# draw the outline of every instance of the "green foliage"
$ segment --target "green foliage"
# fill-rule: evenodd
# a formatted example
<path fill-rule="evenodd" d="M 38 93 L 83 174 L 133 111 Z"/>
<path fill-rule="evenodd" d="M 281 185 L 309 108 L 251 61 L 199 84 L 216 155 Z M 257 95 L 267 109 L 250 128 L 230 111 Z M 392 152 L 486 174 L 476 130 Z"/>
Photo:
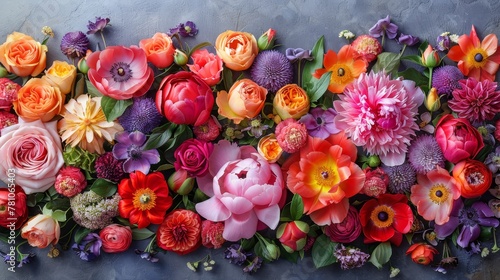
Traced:
<path fill-rule="evenodd" d="M 302 83 L 303 89 L 307 92 L 309 96 L 313 96 L 312 91 L 315 85 L 313 80 L 318 80 L 312 76 L 316 69 L 319 69 L 323 67 L 324 45 L 324 36 L 321 36 L 317 41 L 314 46 L 311 53 L 314 60 L 311 61 L 307 61 L 304 66 L 302 74 Z"/>
<path fill-rule="evenodd" d="M 90 190 L 94 192 L 100 196 L 104 198 L 109 197 L 115 194 L 117 190 L 117 185 L 114 183 L 110 181 L 101 178 L 97 178 L 90 188 Z"/>
<path fill-rule="evenodd" d="M 147 228 L 140 228 L 142 229 L 137 228 L 133 228 L 132 231 L 132 239 L 135 240 L 142 240 L 147 239 L 154 235 L 154 232 L 153 232 Z"/>
<path fill-rule="evenodd" d="M 323 234 L 316 239 L 312 249 L 312 257 L 316 268 L 320 268 L 331 264 L 337 262 L 337 258 L 334 256 L 334 252 L 337 245 L 337 243 L 331 241 L 330 238 Z"/>
<path fill-rule="evenodd" d="M 290 215 L 292 220 L 298 220 L 302 217 L 304 210 L 304 206 L 303 201 L 300 195 L 296 194 L 294 194 L 294 195 L 291 202 L 290 209 Z"/>
<path fill-rule="evenodd" d="M 131 100 L 117 100 L 107 96 L 103 96 L 101 100 L 101 106 L 104 113 L 108 122 L 112 122 L 113 121 L 120 116 L 121 116 L 128 106 L 132 105 L 133 101 Z"/>
<path fill-rule="evenodd" d="M 390 242 L 383 242 L 378 245 L 373 251 L 369 260 L 373 265 L 379 269 L 381 269 L 385 263 L 387 263 L 390 259 L 392 255 L 392 248 Z"/>

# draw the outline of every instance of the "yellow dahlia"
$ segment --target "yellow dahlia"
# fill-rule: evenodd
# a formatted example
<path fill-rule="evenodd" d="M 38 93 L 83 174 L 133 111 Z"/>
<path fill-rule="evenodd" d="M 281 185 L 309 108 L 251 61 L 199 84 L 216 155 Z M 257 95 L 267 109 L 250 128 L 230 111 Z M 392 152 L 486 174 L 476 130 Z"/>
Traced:
<path fill-rule="evenodd" d="M 104 139 L 110 142 L 114 140 L 115 133 L 123 131 L 121 125 L 116 122 L 108 122 L 101 107 L 101 97 L 92 97 L 88 95 L 81 95 L 76 99 L 71 99 L 65 106 L 65 111 L 61 114 L 63 118 L 58 122 L 58 127 L 62 140 L 73 147 L 78 146 L 87 151 L 100 154 L 104 153 L 103 145 Z"/>

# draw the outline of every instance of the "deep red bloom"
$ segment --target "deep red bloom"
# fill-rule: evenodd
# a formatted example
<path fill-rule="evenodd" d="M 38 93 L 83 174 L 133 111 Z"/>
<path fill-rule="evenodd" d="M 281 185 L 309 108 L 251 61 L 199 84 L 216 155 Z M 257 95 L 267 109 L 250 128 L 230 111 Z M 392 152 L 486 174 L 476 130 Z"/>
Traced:
<path fill-rule="evenodd" d="M 170 213 L 159 227 L 157 231 L 157 243 L 159 247 L 165 250 L 175 252 L 181 255 L 187 254 L 194 251 L 201 245 L 201 219 L 199 215 L 192 211 L 184 209 L 177 209 Z"/>

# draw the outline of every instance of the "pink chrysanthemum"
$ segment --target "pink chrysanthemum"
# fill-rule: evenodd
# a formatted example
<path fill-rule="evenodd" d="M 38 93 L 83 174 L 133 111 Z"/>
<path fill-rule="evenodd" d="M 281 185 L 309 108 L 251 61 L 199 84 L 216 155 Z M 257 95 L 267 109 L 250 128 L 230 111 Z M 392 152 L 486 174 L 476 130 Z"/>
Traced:
<path fill-rule="evenodd" d="M 277 140 L 279 145 L 285 152 L 289 153 L 293 153 L 298 151 L 302 147 L 306 144 L 308 136 L 307 130 L 304 124 L 300 123 L 296 120 L 292 118 L 289 118 L 284 121 L 280 122 L 277 126 L 275 131 Z"/>
<path fill-rule="evenodd" d="M 416 87 L 414 81 L 404 80 L 391 80 L 389 76 L 381 72 L 364 74 L 346 87 L 343 95 L 339 95 L 340 100 L 334 101 L 334 107 L 338 114 L 334 120 L 338 129 L 343 130 L 357 146 L 361 146 L 370 154 L 378 155 L 384 164 L 390 166 L 401 165 L 404 161 L 411 139 L 419 129 L 416 119 L 418 112 L 418 107 L 423 103 L 424 95 L 420 88 Z"/>
<path fill-rule="evenodd" d="M 459 118 L 465 118 L 472 122 L 479 121 L 477 122 L 482 122 L 486 120 L 492 120 L 496 113 L 500 112 L 500 91 L 497 90 L 497 83 L 487 80 L 479 81 L 473 78 L 467 78 L 469 79 L 459 81 L 460 87 L 453 91 L 453 99 L 448 102 L 450 109 L 457 113 Z"/>

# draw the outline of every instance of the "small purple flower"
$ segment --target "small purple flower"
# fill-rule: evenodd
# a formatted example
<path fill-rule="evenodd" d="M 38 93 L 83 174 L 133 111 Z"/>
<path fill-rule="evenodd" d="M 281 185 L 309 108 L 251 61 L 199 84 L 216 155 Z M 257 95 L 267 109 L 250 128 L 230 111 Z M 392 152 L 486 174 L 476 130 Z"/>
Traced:
<path fill-rule="evenodd" d="M 370 35 L 376 38 L 383 36 L 384 36 L 385 33 L 389 39 L 393 39 L 397 36 L 398 26 L 393 23 L 390 22 L 390 18 L 388 15 L 387 17 L 379 20 L 369 31 L 369 35 Z"/>
<path fill-rule="evenodd" d="M 95 22 L 89 21 L 88 22 L 87 28 L 88 28 L 87 34 L 94 34 L 98 32 L 102 32 L 105 27 L 109 25 L 110 20 L 111 19 L 107 18 L 96 17 L 96 18 Z"/>
<path fill-rule="evenodd" d="M 151 98 L 135 98 L 132 105 L 127 108 L 124 112 L 118 119 L 120 123 L 126 131 L 131 132 L 137 130 L 145 134 L 149 134 L 154 128 L 158 126 L 162 123 L 164 119 L 162 115 L 157 110 L 155 101 Z"/>
<path fill-rule="evenodd" d="M 158 253 L 156 252 L 152 252 L 154 253 L 148 252 L 147 252 L 140 250 L 136 249 L 135 252 L 136 254 L 140 255 L 141 258 L 151 262 L 154 263 L 158 262 L 160 260 L 154 256 Z"/>
<path fill-rule="evenodd" d="M 336 248 L 334 255 L 340 263 L 341 269 L 345 270 L 360 267 L 364 265 L 368 259 L 369 259 L 370 255 L 361 251 L 360 249 L 356 248 L 348 247 L 346 248 L 343 244 L 339 244 Z"/>
<path fill-rule="evenodd" d="M 231 244 L 224 252 L 224 258 L 229 260 L 230 263 L 234 263 L 235 264 L 240 265 L 244 264 L 248 257 L 249 257 L 253 254 L 249 253 L 246 253 L 239 244 Z"/>
<path fill-rule="evenodd" d="M 36 255 L 35 253 L 30 253 L 26 254 L 23 254 L 23 259 L 22 257 L 21 263 L 20 261 L 17 267 L 21 267 L 25 264 L 29 264 L 31 261 Z"/>
<path fill-rule="evenodd" d="M 443 168 L 445 167 L 445 160 L 441 149 L 437 141 L 434 136 L 425 134 L 420 136 L 413 140 L 410 146 L 408 153 L 409 162 L 418 174 L 425 174 L 430 171 L 436 169 L 436 166 Z"/>
<path fill-rule="evenodd" d="M 99 235 L 95 233 L 89 233 L 88 235 L 84 237 L 80 243 L 78 244 L 75 243 L 72 247 L 73 250 L 77 252 L 77 253 L 81 259 L 87 261 L 91 261 L 97 258 L 100 254 L 100 250 L 102 245 L 102 241 Z"/>
<path fill-rule="evenodd" d="M 325 139 L 331 135 L 341 132 L 335 125 L 334 118 L 338 113 L 332 108 L 328 108 L 326 111 L 319 107 L 315 108 L 311 109 L 309 113 L 303 116 L 299 121 L 305 125 L 309 135 L 313 136 L 318 138 Z"/>
<path fill-rule="evenodd" d="M 252 80 L 256 82 L 259 85 L 270 91 L 275 92 L 285 85 L 292 83 L 293 79 L 293 67 L 290 61 L 286 57 L 285 55 L 275 50 L 261 51 L 256 58 L 250 71 Z"/>
<path fill-rule="evenodd" d="M 183 37 L 191 37 L 195 36 L 198 32 L 198 28 L 197 30 L 195 23 L 191 21 L 187 21 L 185 24 L 181 23 L 180 23 L 175 27 L 170 29 L 170 34 L 168 35 L 172 36 L 176 34 L 178 34 Z"/>
<path fill-rule="evenodd" d="M 409 46 L 413 46 L 419 42 L 419 38 L 411 35 L 408 35 L 401 33 L 398 39 L 398 43 L 403 44 Z"/>
<path fill-rule="evenodd" d="M 251 274 L 257 272 L 257 271 L 261 266 L 263 261 L 261 257 L 255 256 L 253 260 L 246 266 L 243 269 L 244 272 L 247 273 Z"/>
<path fill-rule="evenodd" d="M 63 36 L 61 41 L 60 48 L 63 53 L 70 58 L 79 58 L 85 56 L 86 52 L 89 48 L 89 40 L 84 33 L 79 31 L 69 32 Z"/>
<path fill-rule="evenodd" d="M 135 131 L 131 133 L 127 132 L 123 132 L 116 135 L 115 139 L 118 143 L 115 144 L 112 151 L 115 158 L 119 160 L 126 160 L 123 164 L 123 168 L 125 172 L 130 173 L 134 171 L 140 171 L 145 174 L 148 174 L 150 170 L 151 164 L 157 164 L 160 160 L 160 155 L 156 149 L 148 150 L 144 151 L 144 145 L 146 142 L 146 135 L 139 131 Z"/>
<path fill-rule="evenodd" d="M 312 61 L 313 59 L 311 50 L 305 50 L 301 48 L 287 48 L 285 52 L 285 54 L 288 60 L 292 63 L 297 62 L 295 61 L 306 59 L 304 60 Z"/>
<path fill-rule="evenodd" d="M 450 47 L 451 39 L 450 41 L 449 33 L 444 33 L 440 35 L 439 35 L 436 40 L 436 44 L 435 48 L 440 51 L 444 51 L 449 49 Z"/>

